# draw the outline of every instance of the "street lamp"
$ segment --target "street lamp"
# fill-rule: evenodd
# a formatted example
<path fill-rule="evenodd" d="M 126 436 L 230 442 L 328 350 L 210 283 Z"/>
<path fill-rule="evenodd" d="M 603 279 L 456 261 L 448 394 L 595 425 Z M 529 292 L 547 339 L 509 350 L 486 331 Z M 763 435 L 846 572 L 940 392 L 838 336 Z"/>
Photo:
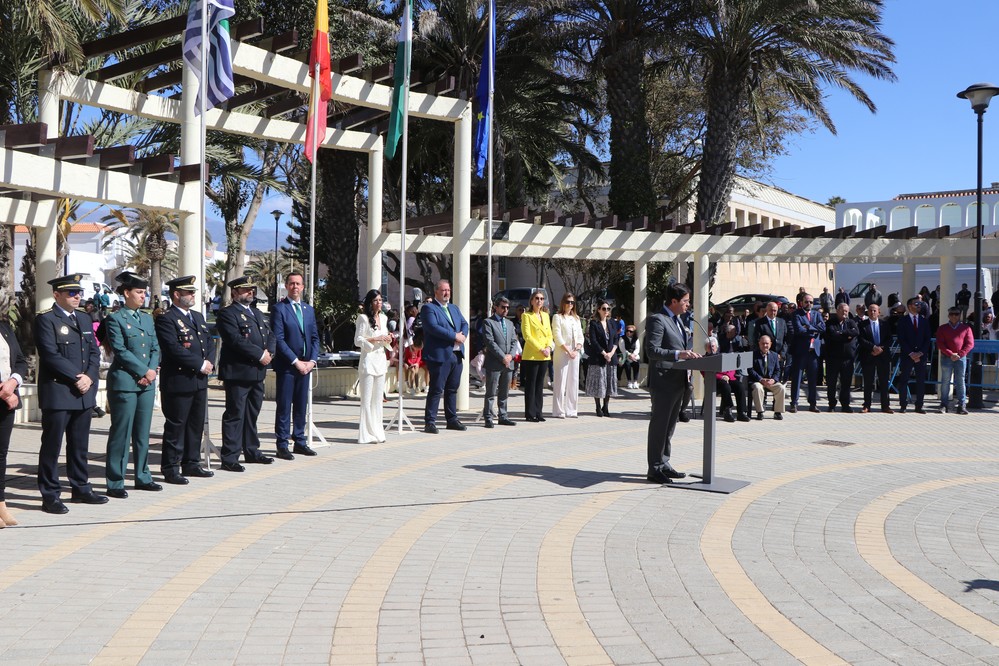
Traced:
<path fill-rule="evenodd" d="M 276 302 L 279 291 L 279 285 L 278 256 L 278 231 L 279 221 L 282 215 L 282 211 L 276 209 L 271 212 L 275 220 L 275 231 L 274 254 L 275 288 L 274 297 L 274 301 L 271 305 L 272 308 Z"/>
<path fill-rule="evenodd" d="M 999 87 L 988 83 L 977 83 L 958 93 L 959 98 L 968 99 L 977 118 L 977 191 L 976 260 L 976 273 L 975 304 L 974 336 L 977 341 L 982 337 L 982 256 L 981 249 L 983 232 L 982 211 L 983 176 L 983 116 L 992 98 L 999 93 Z M 984 408 L 982 383 L 983 373 L 981 354 L 974 355 L 971 371 L 971 385 L 968 392 L 968 407 L 979 409 Z"/>

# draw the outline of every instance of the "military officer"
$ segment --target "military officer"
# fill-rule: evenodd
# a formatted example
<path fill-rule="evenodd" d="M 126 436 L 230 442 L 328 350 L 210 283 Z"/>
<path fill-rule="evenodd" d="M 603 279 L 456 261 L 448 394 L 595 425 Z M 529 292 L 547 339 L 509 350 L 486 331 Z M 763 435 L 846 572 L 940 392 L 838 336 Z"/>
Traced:
<path fill-rule="evenodd" d="M 160 357 L 159 347 L 152 316 L 139 310 L 144 304 L 148 283 L 140 277 L 125 271 L 115 279 L 120 283 L 116 291 L 124 298 L 124 307 L 106 318 L 104 341 L 114 354 L 106 382 L 111 415 L 111 425 L 107 443 L 107 459 L 106 472 L 108 495 L 117 498 L 127 498 L 124 482 L 131 442 L 136 490 L 160 491 L 163 487 L 153 481 L 148 465 L 149 437 L 155 394 L 155 383 Z"/>
<path fill-rule="evenodd" d="M 233 302 L 217 314 L 217 325 L 222 344 L 218 376 L 224 381 L 226 400 L 222 424 L 223 443 L 221 469 L 238 473 L 245 470 L 238 459 L 241 450 L 246 463 L 272 464 L 274 458 L 261 454 L 257 423 L 263 400 L 266 368 L 271 362 L 273 345 L 267 320 L 253 305 L 257 287 L 248 276 L 229 281 Z"/>
<path fill-rule="evenodd" d="M 172 306 L 155 319 L 155 328 L 162 356 L 160 386 L 162 411 L 165 418 L 161 471 L 167 483 L 182 485 L 189 482 L 187 477 L 212 477 L 214 473 L 201 466 L 201 446 L 207 411 L 207 394 L 208 378 L 213 369 L 212 360 L 215 356 L 214 342 L 201 313 L 192 309 L 195 302 L 195 276 L 190 275 L 169 280 L 167 284 Z"/>
<path fill-rule="evenodd" d="M 101 505 L 109 500 L 94 493 L 88 478 L 87 458 L 92 411 L 96 404 L 100 354 L 89 315 L 78 309 L 83 291 L 80 274 L 73 274 L 48 281 L 52 287 L 55 304 L 52 309 L 37 315 L 34 328 L 35 343 L 39 354 L 38 387 L 42 417 L 42 431 L 38 470 L 38 483 L 43 502 L 43 511 L 55 514 L 65 514 L 69 510 L 60 499 L 60 483 L 58 471 L 58 461 L 64 435 L 66 439 L 66 468 L 72 491 L 71 502 Z"/>

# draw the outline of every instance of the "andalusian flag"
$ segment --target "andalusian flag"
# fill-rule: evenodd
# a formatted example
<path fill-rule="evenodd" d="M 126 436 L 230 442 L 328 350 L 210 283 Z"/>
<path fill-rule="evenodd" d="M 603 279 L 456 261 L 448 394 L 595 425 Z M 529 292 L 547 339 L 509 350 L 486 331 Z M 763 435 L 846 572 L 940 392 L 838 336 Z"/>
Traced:
<path fill-rule="evenodd" d="M 206 0 L 208 4 L 208 32 L 207 98 L 206 109 L 212 109 L 233 96 L 235 87 L 232 70 L 231 44 L 228 21 L 235 13 L 233 0 Z M 183 60 L 193 69 L 200 82 L 197 94 L 195 112 L 200 115 L 202 89 L 206 86 L 201 80 L 202 32 L 202 7 L 199 0 L 191 0 L 188 15 L 183 48 Z"/>
<path fill-rule="evenodd" d="M 390 121 L 388 135 L 386 140 L 385 153 L 387 159 L 393 159 L 402 136 L 406 110 L 408 106 L 408 98 L 412 45 L 412 9 L 410 0 L 405 0 L 405 6 L 402 17 L 397 46 L 397 56 L 394 74 L 394 85 L 390 113 Z"/>
<path fill-rule="evenodd" d="M 327 126 L 328 103 L 332 96 L 331 81 L 331 60 L 329 43 L 328 12 L 327 0 L 318 0 L 313 38 L 310 56 L 310 76 L 315 76 L 317 65 L 319 70 L 318 99 L 315 94 L 311 95 L 308 115 L 305 151 L 307 159 L 314 161 L 317 149 L 316 135 L 320 144 L 325 137 Z"/>
<path fill-rule="evenodd" d="M 479 108 L 476 118 L 477 122 L 475 140 L 476 171 L 478 178 L 483 176 L 488 156 L 489 135 L 491 130 L 491 110 L 494 82 L 494 68 L 496 48 L 495 17 L 495 5 L 490 0 L 486 43 L 484 49 L 481 69 L 476 91 L 476 97 Z"/>

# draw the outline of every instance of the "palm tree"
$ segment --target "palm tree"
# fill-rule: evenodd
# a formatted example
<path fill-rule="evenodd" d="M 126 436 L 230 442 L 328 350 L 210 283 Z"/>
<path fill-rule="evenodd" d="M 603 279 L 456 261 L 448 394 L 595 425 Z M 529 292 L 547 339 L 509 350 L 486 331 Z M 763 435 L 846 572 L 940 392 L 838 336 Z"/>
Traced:
<path fill-rule="evenodd" d="M 759 109 L 757 94 L 763 81 L 769 82 L 794 105 L 835 133 L 835 127 L 825 106 L 823 86 L 833 86 L 845 90 L 874 113 L 876 105 L 850 75 L 856 71 L 876 79 L 895 80 L 890 64 L 894 63 L 893 42 L 880 31 L 883 0 L 749 0 L 691 0 L 697 15 L 684 23 L 677 36 L 693 56 L 692 62 L 703 69 L 707 108 L 706 128 L 695 219 L 711 223 L 723 221 L 734 182 L 739 128 L 747 117 L 753 118 Z"/>
<path fill-rule="evenodd" d="M 674 31 L 683 14 L 680 3 L 673 0 L 563 0 L 553 3 L 557 29 L 563 42 L 563 54 L 574 67 L 605 83 L 606 111 L 609 116 L 610 186 L 608 201 L 611 210 L 623 218 L 651 215 L 656 208 L 657 198 L 650 173 L 650 136 L 646 104 L 647 72 L 668 53 Z"/>
<path fill-rule="evenodd" d="M 112 211 L 112 215 L 104 219 L 109 223 L 104 248 L 109 247 L 119 240 L 128 240 L 123 252 L 125 259 L 124 268 L 131 268 L 141 275 L 149 275 L 149 293 L 158 298 L 161 292 L 163 283 L 162 273 L 165 266 L 172 266 L 172 271 L 176 271 L 176 255 L 168 255 L 170 239 L 179 237 L 178 217 L 175 212 L 141 209 L 127 209 L 123 211 Z M 206 231 L 206 243 L 211 241 Z"/>
<path fill-rule="evenodd" d="M 263 289 L 271 305 L 277 302 L 277 285 L 281 276 L 287 274 L 290 270 L 289 258 L 283 253 L 279 255 L 276 262 L 273 252 L 258 252 L 251 255 L 245 274 L 253 278 L 259 289 Z"/>

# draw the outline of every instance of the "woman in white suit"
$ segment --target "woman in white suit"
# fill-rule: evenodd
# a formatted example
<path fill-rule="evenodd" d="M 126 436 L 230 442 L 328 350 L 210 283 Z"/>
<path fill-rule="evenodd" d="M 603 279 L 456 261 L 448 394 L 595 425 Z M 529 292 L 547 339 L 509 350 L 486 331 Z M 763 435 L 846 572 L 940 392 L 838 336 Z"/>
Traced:
<path fill-rule="evenodd" d="M 387 329 L 387 316 L 382 313 L 382 296 L 378 290 L 371 290 L 365 296 L 362 309 L 355 322 L 355 346 L 360 348 L 358 391 L 361 403 L 358 440 L 360 444 L 368 443 L 385 442 L 386 438 L 383 423 L 383 397 L 385 378 L 388 367 L 386 351 L 392 344 L 394 337 Z"/>
<path fill-rule="evenodd" d="M 570 293 L 566 293 L 561 300 L 558 313 L 553 318 L 552 325 L 555 344 L 554 365 L 553 398 L 552 416 L 556 418 L 578 418 L 578 396 L 580 353 L 583 347 L 584 337 L 580 319 L 576 313 L 574 296 Z"/>

